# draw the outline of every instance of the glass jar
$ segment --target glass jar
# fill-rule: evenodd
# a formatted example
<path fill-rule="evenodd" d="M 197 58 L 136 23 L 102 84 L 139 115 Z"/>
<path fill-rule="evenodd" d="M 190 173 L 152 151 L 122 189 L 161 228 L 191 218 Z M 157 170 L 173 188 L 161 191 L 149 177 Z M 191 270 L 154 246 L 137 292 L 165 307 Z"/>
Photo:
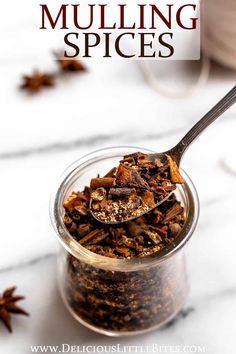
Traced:
<path fill-rule="evenodd" d="M 193 184 L 185 172 L 181 170 L 185 183 L 177 186 L 175 194 L 185 208 L 186 214 L 186 220 L 183 228 L 173 243 L 169 244 L 160 252 L 145 256 L 141 258 L 125 259 L 108 258 L 94 253 L 81 246 L 68 232 L 63 221 L 64 212 L 63 203 L 73 191 L 83 190 L 84 186 L 89 184 L 90 180 L 99 173 L 102 176 L 114 166 L 118 165 L 123 156 L 139 151 L 141 148 L 127 147 L 117 147 L 97 151 L 87 155 L 78 160 L 66 170 L 61 178 L 52 198 L 51 207 L 51 215 L 52 223 L 62 247 L 58 258 L 59 270 L 59 287 L 63 300 L 71 314 L 81 323 L 94 331 L 111 336 L 121 336 L 142 333 L 159 327 L 167 323 L 180 311 L 184 304 L 188 293 L 188 284 L 183 247 L 192 235 L 198 219 L 199 205 L 197 194 Z M 149 150 L 141 149 L 145 153 L 153 153 Z"/>

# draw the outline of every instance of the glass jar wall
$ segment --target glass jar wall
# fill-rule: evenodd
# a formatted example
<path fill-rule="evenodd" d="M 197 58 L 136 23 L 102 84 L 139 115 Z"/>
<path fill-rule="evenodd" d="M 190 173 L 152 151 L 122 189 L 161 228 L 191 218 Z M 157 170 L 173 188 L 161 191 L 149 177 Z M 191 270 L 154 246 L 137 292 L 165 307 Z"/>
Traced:
<path fill-rule="evenodd" d="M 79 244 L 68 232 L 63 223 L 64 210 L 63 203 L 72 191 L 82 190 L 84 186 L 89 184 L 90 179 L 98 174 L 103 175 L 113 166 L 117 166 L 119 161 L 125 155 L 137 152 L 139 148 L 120 147 L 100 150 L 88 155 L 77 161 L 67 169 L 61 179 L 52 199 L 51 208 L 52 222 L 62 247 L 59 256 L 59 284 L 62 297 L 67 307 L 71 313 L 79 322 L 92 329 L 103 334 L 117 336 L 141 333 L 161 326 L 169 321 L 178 313 L 185 303 L 188 292 L 188 284 L 183 247 L 191 236 L 195 228 L 198 217 L 198 199 L 194 186 L 185 172 L 180 171 L 186 183 L 178 186 L 175 194 L 185 208 L 186 214 L 186 220 L 182 230 L 173 243 L 168 244 L 162 251 L 141 258 L 121 259 L 108 258 L 91 252 Z M 145 153 L 150 153 L 149 150 L 141 149 Z"/>

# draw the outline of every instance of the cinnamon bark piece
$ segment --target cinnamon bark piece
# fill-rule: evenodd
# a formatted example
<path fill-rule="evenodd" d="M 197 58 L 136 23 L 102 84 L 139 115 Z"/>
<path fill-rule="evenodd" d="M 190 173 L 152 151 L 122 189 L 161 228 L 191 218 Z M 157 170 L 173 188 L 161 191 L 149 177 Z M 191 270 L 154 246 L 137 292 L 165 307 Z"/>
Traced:
<path fill-rule="evenodd" d="M 109 193 L 110 195 L 117 196 L 130 196 L 130 194 L 135 190 L 131 188 L 110 188 Z"/>
<path fill-rule="evenodd" d="M 170 171 L 171 181 L 174 183 L 183 183 L 184 181 L 181 175 L 180 174 L 179 169 L 176 162 L 170 157 L 172 156 L 166 155 L 167 158 L 170 166 Z"/>
<path fill-rule="evenodd" d="M 155 204 L 154 196 L 153 192 L 147 190 L 143 192 L 142 191 L 141 197 L 143 202 L 151 208 L 153 208 L 154 207 L 156 203 Z"/>
<path fill-rule="evenodd" d="M 168 223 L 174 218 L 178 215 L 182 213 L 183 213 L 184 209 L 180 204 L 181 203 L 177 202 L 166 212 L 163 222 L 163 224 Z"/>
<path fill-rule="evenodd" d="M 90 245 L 95 245 L 102 241 L 104 239 L 108 236 L 108 233 L 103 230 L 95 229 L 88 234 L 79 241 L 81 245 L 85 245 L 83 246 Z"/>
<path fill-rule="evenodd" d="M 108 188 L 113 186 L 114 184 L 115 179 L 111 177 L 106 177 L 100 178 L 99 177 L 91 179 L 90 185 L 91 189 L 96 189 L 101 187 Z"/>
<path fill-rule="evenodd" d="M 118 186 L 123 187 L 131 187 L 144 188 L 148 189 L 149 188 L 148 184 L 140 175 L 136 170 L 130 167 L 123 164 L 120 164 L 117 171 L 115 180 L 115 184 Z"/>

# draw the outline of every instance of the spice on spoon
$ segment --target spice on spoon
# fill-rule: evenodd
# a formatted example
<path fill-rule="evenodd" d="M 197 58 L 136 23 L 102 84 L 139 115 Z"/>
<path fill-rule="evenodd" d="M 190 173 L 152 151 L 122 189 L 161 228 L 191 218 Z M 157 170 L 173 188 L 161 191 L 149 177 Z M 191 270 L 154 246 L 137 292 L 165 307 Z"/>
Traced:
<path fill-rule="evenodd" d="M 143 153 L 138 152 L 124 157 L 117 168 L 113 169 L 109 177 L 97 178 L 92 179 L 90 186 L 92 190 L 91 199 L 91 209 L 94 215 L 99 221 L 106 222 L 121 222 L 131 218 L 137 217 L 155 207 L 155 205 L 166 198 L 176 187 L 176 183 L 183 183 L 177 164 L 168 154 L 164 160 L 156 159 L 152 160 L 148 159 L 148 155 Z"/>

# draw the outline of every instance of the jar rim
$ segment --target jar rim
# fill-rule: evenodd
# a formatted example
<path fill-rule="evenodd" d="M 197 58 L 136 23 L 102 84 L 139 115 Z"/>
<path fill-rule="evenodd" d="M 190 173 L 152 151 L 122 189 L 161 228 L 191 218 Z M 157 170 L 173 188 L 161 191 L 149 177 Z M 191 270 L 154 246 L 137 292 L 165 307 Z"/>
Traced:
<path fill-rule="evenodd" d="M 65 192 L 65 187 L 76 173 L 77 173 L 86 162 L 89 166 L 99 158 L 104 159 L 108 157 L 122 156 L 135 151 L 142 151 L 148 153 L 153 153 L 154 151 L 144 148 L 129 146 L 115 146 L 96 150 L 85 155 L 75 161 L 64 171 L 55 187 L 50 200 L 50 216 L 52 225 L 60 242 L 65 249 L 76 258 L 100 268 L 119 271 L 133 271 L 152 266 L 167 260 L 179 251 L 185 245 L 192 235 L 196 227 L 199 215 L 199 201 L 196 189 L 192 181 L 185 171 L 181 168 L 181 172 L 184 182 L 179 188 L 183 189 L 184 193 L 188 200 L 189 210 L 183 227 L 176 239 L 160 251 L 141 257 L 136 257 L 129 259 L 120 259 L 103 256 L 90 251 L 81 245 L 73 237 L 65 227 L 60 211 L 63 208 L 62 203 L 63 192 Z M 119 155 L 114 155 L 114 152 L 119 152 Z"/>

